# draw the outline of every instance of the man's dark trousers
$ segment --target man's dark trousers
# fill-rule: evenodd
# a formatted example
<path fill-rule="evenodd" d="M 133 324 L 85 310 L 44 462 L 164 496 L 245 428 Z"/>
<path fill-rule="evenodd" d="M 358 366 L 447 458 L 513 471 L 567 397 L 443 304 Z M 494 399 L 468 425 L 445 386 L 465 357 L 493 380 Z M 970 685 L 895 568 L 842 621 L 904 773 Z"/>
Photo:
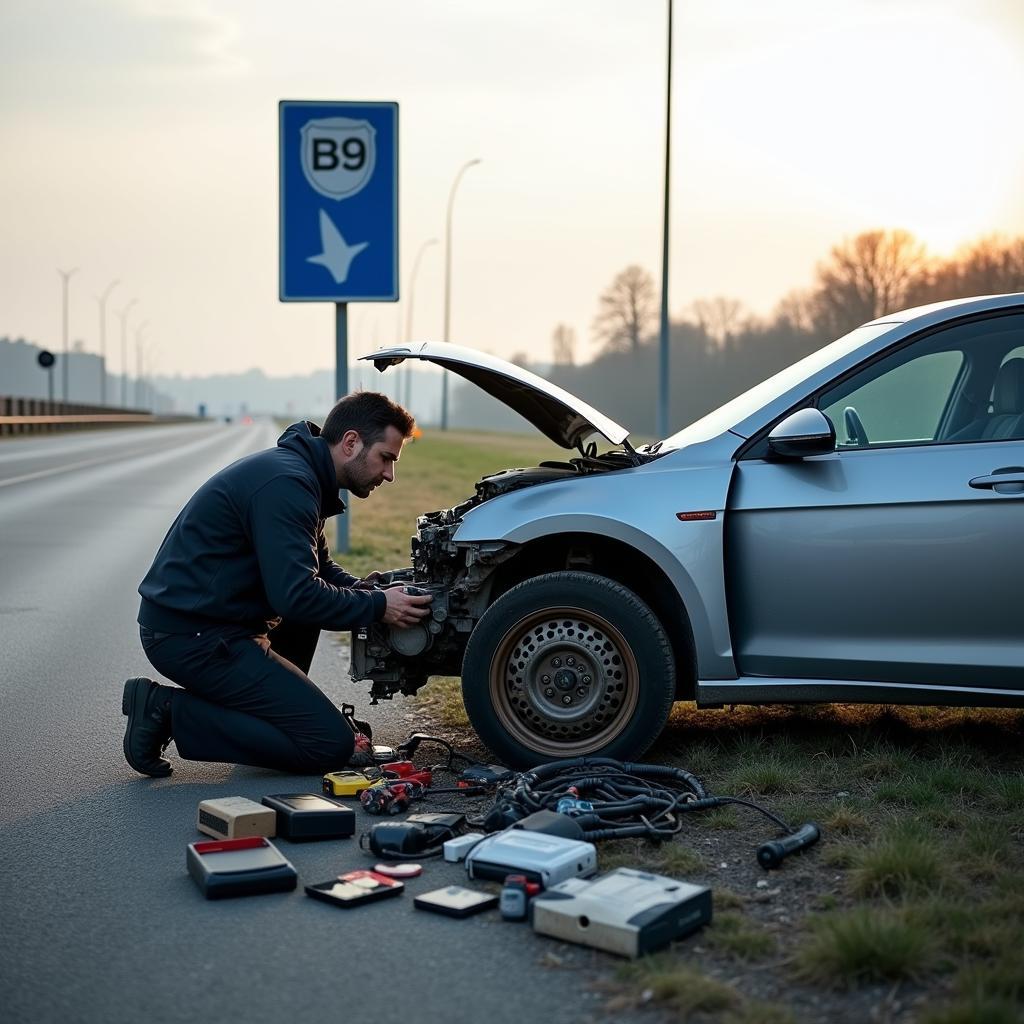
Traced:
<path fill-rule="evenodd" d="M 318 628 L 282 623 L 267 634 L 257 634 L 238 626 L 217 626 L 196 634 L 167 634 L 141 627 L 140 634 L 146 655 L 157 671 L 184 688 L 172 692 L 172 734 L 179 756 L 189 760 L 244 764 L 300 774 L 316 774 L 343 767 L 353 753 L 354 732 L 336 706 L 307 676 L 320 632 Z"/>

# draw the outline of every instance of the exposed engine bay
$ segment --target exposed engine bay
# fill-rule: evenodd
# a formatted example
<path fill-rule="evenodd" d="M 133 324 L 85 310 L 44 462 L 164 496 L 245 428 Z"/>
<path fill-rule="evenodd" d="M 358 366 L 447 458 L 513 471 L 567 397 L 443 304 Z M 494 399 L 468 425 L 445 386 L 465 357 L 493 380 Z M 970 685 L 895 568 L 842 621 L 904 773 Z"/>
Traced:
<path fill-rule="evenodd" d="M 598 455 L 591 445 L 582 455 L 567 462 L 546 462 L 531 468 L 508 469 L 484 477 L 475 485 L 475 495 L 454 507 L 419 516 L 411 545 L 412 566 L 386 574 L 386 585 L 408 585 L 433 595 L 430 616 L 414 626 L 400 629 L 379 623 L 353 631 L 350 675 L 353 680 L 370 680 L 372 703 L 393 697 L 396 692 L 412 695 L 433 675 L 461 675 L 463 653 L 472 630 L 496 597 L 497 569 L 516 556 L 519 546 L 501 541 L 457 543 L 453 538 L 466 512 L 480 504 L 515 490 L 635 466 L 640 459 L 635 451 L 613 451 Z M 513 574 L 503 577 L 500 593 L 519 580 Z"/>

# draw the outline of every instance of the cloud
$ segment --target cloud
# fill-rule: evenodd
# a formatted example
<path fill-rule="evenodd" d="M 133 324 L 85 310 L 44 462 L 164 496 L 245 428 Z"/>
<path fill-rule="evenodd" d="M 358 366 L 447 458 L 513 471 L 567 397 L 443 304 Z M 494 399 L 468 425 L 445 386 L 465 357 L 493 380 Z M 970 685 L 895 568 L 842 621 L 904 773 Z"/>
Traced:
<path fill-rule="evenodd" d="M 238 30 L 232 21 L 210 10 L 199 0 L 42 0 L 5 0 L 0 18 L 0 59 L 5 87 L 12 86 L 24 96 L 29 86 L 46 90 L 48 76 L 56 75 L 65 84 L 115 72 L 123 74 L 223 74 L 244 70 L 244 61 L 232 51 Z"/>

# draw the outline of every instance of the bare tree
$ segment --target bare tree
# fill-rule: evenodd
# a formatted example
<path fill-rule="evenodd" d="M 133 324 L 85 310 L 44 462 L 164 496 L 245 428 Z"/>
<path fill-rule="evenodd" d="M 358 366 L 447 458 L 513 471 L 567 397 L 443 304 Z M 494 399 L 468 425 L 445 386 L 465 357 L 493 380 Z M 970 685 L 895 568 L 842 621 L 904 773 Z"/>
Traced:
<path fill-rule="evenodd" d="M 607 351 L 638 351 L 643 336 L 651 331 L 658 318 L 659 304 L 654 282 L 649 272 L 637 265 L 630 265 L 616 276 L 612 283 L 599 298 L 600 307 L 592 327 L 595 339 L 603 343 Z"/>
<path fill-rule="evenodd" d="M 927 262 L 924 247 L 908 232 L 901 230 L 886 231 L 876 230 L 864 233 L 833 248 L 827 260 L 818 265 L 812 301 L 815 326 L 831 335 L 842 334 L 860 324 L 904 307 L 911 292 L 926 270 Z"/>
<path fill-rule="evenodd" d="M 519 366 L 525 369 L 529 369 L 529 354 L 522 350 L 520 350 L 513 353 L 509 358 L 509 362 Z"/>
<path fill-rule="evenodd" d="M 690 307 L 698 326 L 709 338 L 719 345 L 723 344 L 738 331 L 743 329 L 745 325 L 751 318 L 746 314 L 741 300 L 718 296 L 710 299 L 697 299 Z"/>
<path fill-rule="evenodd" d="M 553 332 L 552 341 L 553 363 L 557 365 L 573 365 L 575 361 L 576 333 L 572 327 L 564 324 L 558 324 Z"/>
<path fill-rule="evenodd" d="M 810 333 L 814 330 L 814 316 L 813 297 L 809 292 L 802 290 L 793 290 L 785 295 L 777 304 L 773 318 L 775 324 L 784 328 Z"/>

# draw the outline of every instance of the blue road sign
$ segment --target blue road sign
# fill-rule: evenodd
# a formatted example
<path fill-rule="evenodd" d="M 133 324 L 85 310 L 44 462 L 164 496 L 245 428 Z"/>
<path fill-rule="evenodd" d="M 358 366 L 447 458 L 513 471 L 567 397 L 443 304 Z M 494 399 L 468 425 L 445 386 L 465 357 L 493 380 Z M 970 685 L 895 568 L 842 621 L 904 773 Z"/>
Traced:
<path fill-rule="evenodd" d="M 391 102 L 341 102 L 280 101 L 279 109 L 280 199 L 280 262 L 279 293 L 281 301 L 393 301 L 398 299 L 398 104 Z"/>

